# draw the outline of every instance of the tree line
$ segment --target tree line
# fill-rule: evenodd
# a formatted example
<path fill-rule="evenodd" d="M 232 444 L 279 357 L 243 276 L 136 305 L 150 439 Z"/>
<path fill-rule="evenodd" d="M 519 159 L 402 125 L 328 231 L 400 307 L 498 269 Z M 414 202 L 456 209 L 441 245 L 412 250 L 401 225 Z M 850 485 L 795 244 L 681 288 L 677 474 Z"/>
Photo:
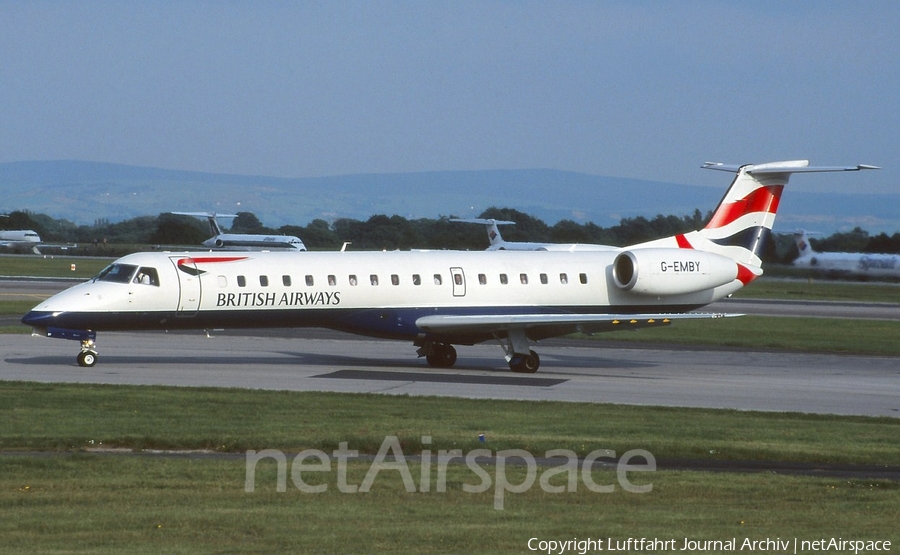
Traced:
<path fill-rule="evenodd" d="M 228 232 L 299 236 L 310 250 L 337 250 L 347 241 L 353 250 L 438 249 L 483 250 L 488 244 L 484 226 L 451 222 L 452 215 L 435 218 L 409 219 L 400 216 L 373 215 L 366 222 L 343 217 L 330 222 L 318 218 L 305 226 L 287 225 L 276 228 L 267 227 L 251 212 L 239 212 Z M 38 232 L 44 242 L 79 244 L 84 254 L 95 254 L 99 251 L 116 251 L 115 245 L 147 245 L 161 248 L 198 245 L 212 235 L 207 222 L 198 218 L 164 213 L 154 216 L 141 216 L 115 223 L 105 219 L 97 219 L 93 225 L 77 225 L 68 221 L 26 211 L 15 211 L 0 220 L 0 229 L 31 229 Z M 500 227 L 506 241 L 573 243 L 589 243 L 624 246 L 702 228 L 711 216 L 698 210 L 687 216 L 659 215 L 649 219 L 642 216 L 622 219 L 616 226 L 602 227 L 590 222 L 582 224 L 571 220 L 562 220 L 553 225 L 514 209 L 491 207 L 481 213 L 478 217 L 514 221 L 517 225 Z M 900 232 L 890 236 L 884 233 L 872 236 L 858 227 L 849 232 L 840 232 L 820 239 L 810 238 L 813 249 L 821 251 L 900 253 Z M 770 236 L 764 249 L 763 261 L 788 263 L 799 255 L 791 234 Z"/>

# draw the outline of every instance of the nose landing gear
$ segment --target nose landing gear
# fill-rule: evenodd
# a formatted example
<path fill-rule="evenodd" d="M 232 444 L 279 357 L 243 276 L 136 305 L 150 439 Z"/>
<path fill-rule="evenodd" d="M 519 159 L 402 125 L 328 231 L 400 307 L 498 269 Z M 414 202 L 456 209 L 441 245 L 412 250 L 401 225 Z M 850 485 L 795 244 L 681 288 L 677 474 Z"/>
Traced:
<path fill-rule="evenodd" d="M 81 351 L 77 356 L 77 361 L 80 367 L 92 367 L 96 364 L 98 357 L 98 353 L 93 339 L 83 339 L 81 342 Z"/>

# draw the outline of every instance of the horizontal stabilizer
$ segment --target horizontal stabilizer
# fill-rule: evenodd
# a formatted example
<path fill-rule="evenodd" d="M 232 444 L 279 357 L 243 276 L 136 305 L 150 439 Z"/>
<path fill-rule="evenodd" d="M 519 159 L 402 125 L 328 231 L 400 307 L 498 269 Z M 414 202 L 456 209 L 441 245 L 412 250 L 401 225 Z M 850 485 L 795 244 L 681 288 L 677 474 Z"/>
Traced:
<path fill-rule="evenodd" d="M 209 218 L 210 217 L 214 218 L 218 217 L 229 218 L 235 218 L 239 216 L 236 214 L 222 214 L 214 212 L 171 212 L 171 214 L 180 215 Z"/>
<path fill-rule="evenodd" d="M 497 220 L 493 219 L 473 218 L 452 218 L 448 221 L 456 222 L 489 225 L 494 224 L 499 225 L 513 225 L 517 222 L 511 221 Z"/>
<path fill-rule="evenodd" d="M 854 166 L 809 166 L 809 160 L 796 160 L 794 161 L 777 162 L 742 166 L 708 162 L 703 164 L 702 168 L 735 173 L 744 168 L 747 173 L 762 175 L 761 174 L 805 173 L 824 172 L 857 171 L 871 169 L 882 169 L 876 166 L 862 164 Z"/>

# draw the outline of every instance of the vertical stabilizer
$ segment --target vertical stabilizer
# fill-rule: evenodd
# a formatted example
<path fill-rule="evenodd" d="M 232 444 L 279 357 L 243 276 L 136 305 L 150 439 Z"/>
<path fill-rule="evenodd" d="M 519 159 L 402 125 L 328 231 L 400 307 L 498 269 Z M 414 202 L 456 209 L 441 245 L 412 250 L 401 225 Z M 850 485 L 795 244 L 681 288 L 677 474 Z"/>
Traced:
<path fill-rule="evenodd" d="M 809 241 L 806 230 L 799 229 L 794 232 L 795 243 L 798 249 L 800 259 L 812 257 L 815 253 Z"/>
<path fill-rule="evenodd" d="M 790 176 L 795 173 L 849 171 L 878 168 L 873 166 L 825 167 L 812 167 L 807 160 L 796 160 L 752 165 L 734 166 L 706 163 L 703 168 L 733 172 L 737 174 L 706 227 L 698 233 L 709 242 L 707 250 L 722 254 L 752 268 L 760 268 L 762 248 L 773 226 L 784 186 L 788 183 Z"/>
<path fill-rule="evenodd" d="M 480 224 L 485 225 L 490 245 L 487 250 L 501 250 L 505 247 L 506 243 L 502 237 L 499 230 L 498 225 L 514 225 L 516 222 L 502 220 L 479 218 L 453 218 L 449 220 L 455 222 Z"/>

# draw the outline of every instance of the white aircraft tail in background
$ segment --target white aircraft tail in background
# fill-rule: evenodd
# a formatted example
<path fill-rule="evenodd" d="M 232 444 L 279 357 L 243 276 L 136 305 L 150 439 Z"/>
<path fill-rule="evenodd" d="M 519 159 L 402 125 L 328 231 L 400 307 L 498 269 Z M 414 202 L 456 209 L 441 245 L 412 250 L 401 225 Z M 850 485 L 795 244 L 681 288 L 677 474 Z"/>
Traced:
<path fill-rule="evenodd" d="M 498 225 L 512 225 L 516 223 L 511 221 L 477 218 L 454 218 L 449 221 L 486 225 L 489 242 L 489 246 L 486 250 L 492 251 L 499 250 L 538 251 L 566 251 L 570 252 L 583 251 L 617 250 L 618 247 L 594 244 L 567 243 L 521 242 L 507 241 L 502 238 Z"/>

